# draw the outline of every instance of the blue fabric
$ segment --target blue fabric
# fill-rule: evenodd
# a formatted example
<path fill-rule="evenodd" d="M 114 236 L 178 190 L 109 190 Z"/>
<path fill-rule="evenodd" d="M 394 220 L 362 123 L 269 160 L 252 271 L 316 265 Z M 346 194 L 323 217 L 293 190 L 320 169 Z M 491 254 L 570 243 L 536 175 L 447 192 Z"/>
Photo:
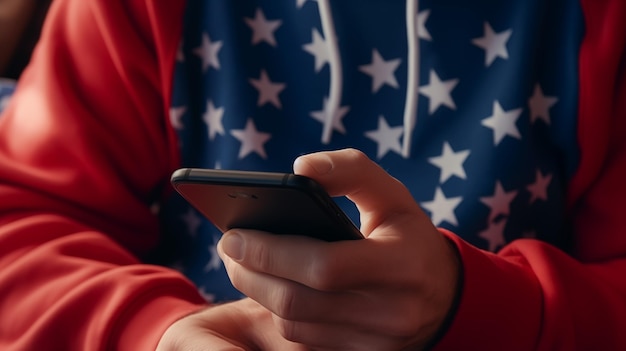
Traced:
<path fill-rule="evenodd" d="M 16 84 L 15 80 L 0 78 L 0 116 L 7 106 L 14 92 Z"/>
<path fill-rule="evenodd" d="M 294 157 L 307 152 L 353 147 L 360 149 L 406 185 L 436 225 L 450 229 L 474 245 L 494 252 L 519 237 L 534 237 L 565 247 L 568 235 L 563 214 L 567 181 L 577 169 L 579 153 L 576 142 L 578 74 L 578 51 L 584 29 L 578 1 L 558 0 L 471 1 L 459 0 L 419 2 L 419 78 L 418 111 L 408 159 L 400 153 L 407 84 L 408 56 L 405 2 L 383 0 L 331 1 L 332 19 L 335 24 L 343 68 L 342 116 L 327 145 L 321 142 L 323 124 L 318 120 L 329 92 L 330 66 L 313 48 L 314 38 L 324 38 L 317 1 L 307 0 L 282 1 L 268 0 L 190 0 L 186 12 L 184 34 L 176 67 L 173 93 L 172 122 L 179 133 L 183 166 L 230 169 L 290 171 Z M 176 266 L 188 275 L 209 299 L 219 301 L 241 297 L 230 285 L 214 247 L 221 234 L 177 196 L 164 206 L 162 213 L 168 235 L 175 237 L 181 251 Z M 345 200 L 337 200 L 355 221 L 359 221 L 355 208 Z M 213 116 L 213 124 L 203 120 L 209 115 Z M 207 50 L 201 55 L 203 41 Z M 377 58 L 380 65 L 372 70 Z"/>

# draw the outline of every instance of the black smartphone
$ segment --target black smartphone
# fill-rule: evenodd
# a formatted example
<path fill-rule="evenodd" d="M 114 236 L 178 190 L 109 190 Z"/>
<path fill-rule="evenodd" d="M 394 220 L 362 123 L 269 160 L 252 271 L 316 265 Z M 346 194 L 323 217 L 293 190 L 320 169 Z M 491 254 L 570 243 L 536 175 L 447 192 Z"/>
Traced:
<path fill-rule="evenodd" d="M 317 182 L 307 177 L 288 173 L 257 172 L 192 168 L 182 168 L 172 174 L 171 181 L 176 191 L 194 207 L 214 224 L 222 232 L 233 228 L 256 229 L 278 234 L 303 235 L 327 241 L 351 240 L 364 238 L 359 230 L 351 220 Z"/>

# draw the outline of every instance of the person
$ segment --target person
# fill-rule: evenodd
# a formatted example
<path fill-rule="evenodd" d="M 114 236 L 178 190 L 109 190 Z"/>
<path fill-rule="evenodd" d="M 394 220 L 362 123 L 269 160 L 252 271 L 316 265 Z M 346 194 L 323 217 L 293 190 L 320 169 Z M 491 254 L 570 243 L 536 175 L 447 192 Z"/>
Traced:
<path fill-rule="evenodd" d="M 460 350 L 618 350 L 626 348 L 626 225 L 623 221 L 626 170 L 626 72 L 623 68 L 626 43 L 626 3 L 616 0 L 475 2 L 469 1 L 429 2 L 349 1 L 199 1 L 158 3 L 145 0 L 56 0 L 50 9 L 42 37 L 0 124 L 0 346 L 5 350 L 57 349 L 168 350 Z M 366 240 L 327 243 L 300 236 L 278 236 L 258 231 L 235 229 L 221 235 L 171 189 L 168 177 L 179 167 L 288 171 L 315 178 L 359 223 Z"/>

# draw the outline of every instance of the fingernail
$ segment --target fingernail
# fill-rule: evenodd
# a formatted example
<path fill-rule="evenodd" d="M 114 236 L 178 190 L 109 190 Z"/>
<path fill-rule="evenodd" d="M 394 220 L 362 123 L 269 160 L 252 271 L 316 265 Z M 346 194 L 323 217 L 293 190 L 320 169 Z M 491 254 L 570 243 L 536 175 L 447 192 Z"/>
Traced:
<path fill-rule="evenodd" d="M 234 260 L 239 261 L 243 258 L 243 245 L 244 243 L 242 237 L 238 234 L 232 233 L 225 235 L 222 239 L 222 248 L 225 254 Z"/>
<path fill-rule="evenodd" d="M 329 173 L 333 168 L 333 164 L 329 156 L 323 153 L 318 153 L 320 154 L 304 156 L 297 159 L 296 162 L 304 162 L 316 171 L 319 175 L 323 175 Z"/>

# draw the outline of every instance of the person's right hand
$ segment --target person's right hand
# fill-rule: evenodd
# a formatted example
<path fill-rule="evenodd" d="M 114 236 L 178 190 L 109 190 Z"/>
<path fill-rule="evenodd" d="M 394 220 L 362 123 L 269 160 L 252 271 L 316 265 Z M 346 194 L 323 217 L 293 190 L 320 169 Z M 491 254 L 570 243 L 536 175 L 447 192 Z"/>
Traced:
<path fill-rule="evenodd" d="M 157 351 L 198 351 L 203 350 L 222 351 L 267 350 L 302 351 L 307 350 L 304 346 L 288 341 L 282 337 L 276 329 L 269 311 L 251 299 L 244 299 L 239 301 L 213 306 L 185 317 L 175 322 L 166 330 L 157 347 Z"/>

